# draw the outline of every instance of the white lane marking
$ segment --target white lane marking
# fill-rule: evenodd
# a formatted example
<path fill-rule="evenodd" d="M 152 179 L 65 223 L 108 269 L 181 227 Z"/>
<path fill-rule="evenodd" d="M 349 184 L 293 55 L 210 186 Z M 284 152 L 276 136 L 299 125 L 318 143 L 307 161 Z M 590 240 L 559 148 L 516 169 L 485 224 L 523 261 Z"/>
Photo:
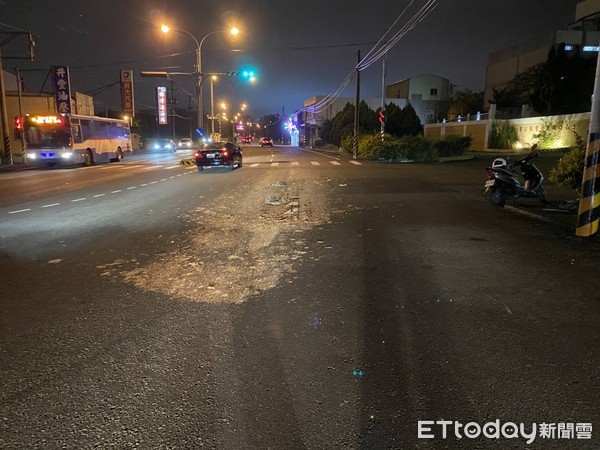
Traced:
<path fill-rule="evenodd" d="M 169 179 L 171 179 L 175 178 L 175 176 L 170 176 Z"/>
<path fill-rule="evenodd" d="M 354 160 L 352 160 L 348 161 L 352 164 L 357 165 L 362 165 L 362 163 Z"/>
<path fill-rule="evenodd" d="M 101 197 L 107 194 L 102 193 L 104 194 L 99 194 L 92 196 L 95 198 Z"/>
<path fill-rule="evenodd" d="M 295 161 L 293 161 L 292 164 L 292 166 L 299 166 L 299 162 Z"/>
<path fill-rule="evenodd" d="M 330 161 L 329 160 L 330 164 L 337 166 L 340 166 L 341 164 L 337 161 Z"/>
<path fill-rule="evenodd" d="M 100 170 L 107 169 L 109 169 L 113 166 L 102 166 L 104 167 L 99 167 Z M 94 166 L 88 166 L 90 167 L 85 167 L 87 168 L 91 168 Z"/>
<path fill-rule="evenodd" d="M 273 162 L 272 161 L 271 166 L 275 167 L 279 165 L 279 162 Z"/>
<path fill-rule="evenodd" d="M 78 202 L 86 200 L 88 198 L 80 198 L 76 199 L 70 201 L 72 202 Z"/>
<path fill-rule="evenodd" d="M 175 175 L 178 177 L 182 176 L 182 174 L 177 174 L 179 175 Z"/>
<path fill-rule="evenodd" d="M 138 186 L 130 186 L 132 187 L 128 187 L 127 190 L 137 189 L 135 188 Z"/>
<path fill-rule="evenodd" d="M 149 185 L 146 183 L 139 185 L 143 187 Z"/>
<path fill-rule="evenodd" d="M 114 190 L 116 191 L 111 191 L 111 194 L 114 194 L 122 192 L 122 190 Z"/>
<path fill-rule="evenodd" d="M 8 212 L 8 214 L 14 214 L 30 211 L 32 210 L 28 208 L 27 209 L 23 209 L 11 211 Z"/>
<path fill-rule="evenodd" d="M 157 181 L 153 181 L 148 184 L 155 184 L 159 182 Z"/>
<path fill-rule="evenodd" d="M 319 166 L 320 164 L 319 162 L 315 161 L 311 161 L 311 164 L 314 166 Z"/>
<path fill-rule="evenodd" d="M 337 160 L 341 159 L 338 157 L 331 156 L 324 153 L 319 152 L 317 151 L 306 149 L 300 149 L 307 152 L 309 152 L 314 153 L 319 155 L 322 156 L 333 159 L 339 159 Z"/>
<path fill-rule="evenodd" d="M 174 168 L 180 167 L 178 166 L 169 166 L 167 167 L 162 168 L 165 170 L 175 169 Z"/>
<path fill-rule="evenodd" d="M 57 206 L 61 204 L 59 203 L 55 203 L 51 204 L 43 205 L 42 208 L 47 208 Z"/>
<path fill-rule="evenodd" d="M 159 180 L 162 181 L 160 182 L 167 181 L 167 178 L 163 178 Z"/>
<path fill-rule="evenodd" d="M 253 163 L 255 164 L 251 164 L 250 167 L 257 167 L 260 165 L 257 163 Z"/>

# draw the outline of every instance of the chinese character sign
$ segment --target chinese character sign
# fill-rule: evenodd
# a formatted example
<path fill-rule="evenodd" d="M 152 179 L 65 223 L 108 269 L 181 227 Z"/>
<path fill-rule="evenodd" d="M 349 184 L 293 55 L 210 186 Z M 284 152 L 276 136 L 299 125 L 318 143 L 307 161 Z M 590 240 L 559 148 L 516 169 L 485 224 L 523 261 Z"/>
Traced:
<path fill-rule="evenodd" d="M 69 70 L 68 66 L 53 66 L 53 80 L 56 102 L 57 113 L 71 113 L 71 96 L 70 87 Z"/>
<path fill-rule="evenodd" d="M 133 81 L 133 70 L 121 70 L 120 73 L 121 89 L 122 111 L 125 114 L 132 116 L 134 115 L 134 104 Z"/>
<path fill-rule="evenodd" d="M 157 91 L 158 113 L 158 120 L 160 125 L 164 125 L 168 124 L 167 113 L 167 92 L 166 87 L 157 87 Z"/>

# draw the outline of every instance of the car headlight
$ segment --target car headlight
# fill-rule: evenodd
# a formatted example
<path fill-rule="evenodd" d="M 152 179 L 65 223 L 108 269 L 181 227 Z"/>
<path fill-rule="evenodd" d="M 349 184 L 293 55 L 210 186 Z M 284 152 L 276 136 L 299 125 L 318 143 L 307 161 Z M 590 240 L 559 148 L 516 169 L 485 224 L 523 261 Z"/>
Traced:
<path fill-rule="evenodd" d="M 37 155 L 34 153 L 29 153 L 28 152 L 27 157 L 33 160 L 34 159 L 36 159 Z"/>
<path fill-rule="evenodd" d="M 155 144 L 154 147 L 154 149 L 160 149 L 160 145 L 159 144 Z"/>
<path fill-rule="evenodd" d="M 64 152 L 61 154 L 61 158 L 65 159 L 69 159 L 72 158 L 73 154 L 72 152 Z"/>
<path fill-rule="evenodd" d="M 170 149 L 173 147 L 169 144 L 167 144 L 166 143 L 165 148 Z"/>

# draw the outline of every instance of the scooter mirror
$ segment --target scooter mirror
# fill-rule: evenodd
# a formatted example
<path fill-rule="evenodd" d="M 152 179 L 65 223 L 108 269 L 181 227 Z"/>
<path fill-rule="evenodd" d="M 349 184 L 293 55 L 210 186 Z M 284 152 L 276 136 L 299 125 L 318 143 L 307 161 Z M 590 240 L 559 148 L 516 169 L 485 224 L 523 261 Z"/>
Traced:
<path fill-rule="evenodd" d="M 536 150 L 538 148 L 538 144 L 536 143 L 532 145 L 531 150 L 532 152 Z"/>

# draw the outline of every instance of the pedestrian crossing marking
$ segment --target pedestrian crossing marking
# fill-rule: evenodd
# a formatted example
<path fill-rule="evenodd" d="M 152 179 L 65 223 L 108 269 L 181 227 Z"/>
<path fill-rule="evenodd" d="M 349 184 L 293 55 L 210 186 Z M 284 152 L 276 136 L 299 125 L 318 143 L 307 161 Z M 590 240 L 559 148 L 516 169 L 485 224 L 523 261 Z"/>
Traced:
<path fill-rule="evenodd" d="M 338 166 L 342 165 L 337 161 L 328 161 L 333 165 Z"/>
<path fill-rule="evenodd" d="M 248 167 L 257 167 L 260 165 L 257 163 L 253 163 L 255 164 L 252 164 Z"/>
<path fill-rule="evenodd" d="M 311 161 L 311 164 L 314 166 L 319 166 L 320 164 L 319 162 L 315 161 Z"/>
<path fill-rule="evenodd" d="M 295 161 L 293 161 L 292 164 L 292 166 L 299 166 L 299 162 Z"/>
<path fill-rule="evenodd" d="M 272 165 L 271 166 L 275 167 L 279 165 L 279 163 L 278 162 L 274 162 L 270 164 Z"/>
<path fill-rule="evenodd" d="M 362 165 L 362 163 L 357 161 L 352 160 L 348 161 L 352 164 L 357 165 Z"/>

